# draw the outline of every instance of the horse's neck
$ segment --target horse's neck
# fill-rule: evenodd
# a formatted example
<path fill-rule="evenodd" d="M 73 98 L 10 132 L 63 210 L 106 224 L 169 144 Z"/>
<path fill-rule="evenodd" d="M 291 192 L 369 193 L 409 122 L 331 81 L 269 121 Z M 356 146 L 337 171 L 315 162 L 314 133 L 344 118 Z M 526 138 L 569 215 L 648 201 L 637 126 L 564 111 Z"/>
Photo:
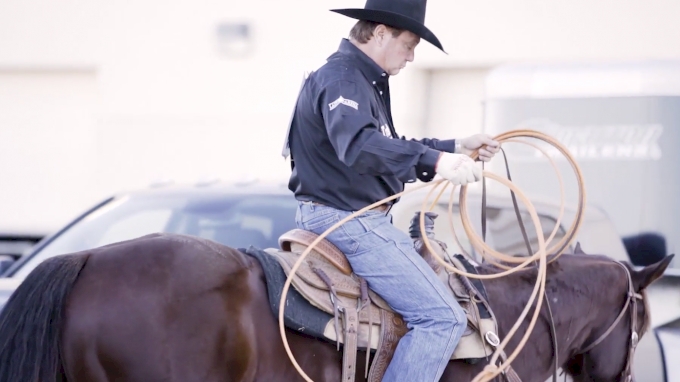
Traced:
<path fill-rule="evenodd" d="M 562 366 L 579 346 L 588 323 L 583 317 L 583 311 L 593 309 L 595 305 L 591 297 L 570 285 L 561 272 L 549 277 L 546 286 L 546 294 L 548 298 L 556 331 L 560 357 L 559 362 Z M 536 281 L 535 272 L 519 272 L 504 277 L 483 281 L 489 296 L 489 302 L 497 318 L 500 337 L 504 339 L 523 311 L 533 291 Z M 520 375 L 535 375 L 538 367 L 549 376 L 553 364 L 552 351 L 544 351 L 553 348 L 552 335 L 550 329 L 550 315 L 546 307 L 546 299 L 538 294 L 535 299 L 541 299 L 542 309 L 533 330 L 531 340 L 526 342 L 513 365 Z M 512 344 L 516 344 L 524 335 L 528 324 L 533 317 L 534 310 L 530 309 L 524 321 L 524 325 L 513 335 Z M 534 300 L 534 307 L 538 301 Z M 508 355 L 512 351 L 505 351 Z"/>

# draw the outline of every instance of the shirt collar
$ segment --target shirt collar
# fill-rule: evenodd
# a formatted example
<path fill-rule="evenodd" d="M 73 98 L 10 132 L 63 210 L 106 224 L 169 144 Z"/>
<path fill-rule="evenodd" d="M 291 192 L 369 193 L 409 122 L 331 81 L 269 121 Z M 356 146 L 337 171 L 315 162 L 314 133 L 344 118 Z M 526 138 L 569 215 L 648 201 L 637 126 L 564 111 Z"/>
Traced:
<path fill-rule="evenodd" d="M 340 53 L 351 57 L 355 59 L 361 72 L 374 84 L 387 85 L 389 74 L 384 71 L 377 63 L 347 39 L 343 38 L 340 44 L 338 51 Z"/>

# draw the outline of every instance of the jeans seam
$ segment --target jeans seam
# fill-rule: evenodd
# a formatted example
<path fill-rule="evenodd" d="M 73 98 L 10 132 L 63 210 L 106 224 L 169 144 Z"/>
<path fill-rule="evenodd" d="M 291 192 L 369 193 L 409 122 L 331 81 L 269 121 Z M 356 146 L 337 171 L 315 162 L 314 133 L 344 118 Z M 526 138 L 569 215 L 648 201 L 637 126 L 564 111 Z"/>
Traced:
<path fill-rule="evenodd" d="M 388 223 L 384 222 L 381 223 L 376 226 L 372 226 L 365 223 L 360 220 L 362 219 L 358 219 L 359 221 L 367 232 L 372 232 L 376 234 L 379 237 L 386 242 L 390 242 L 394 240 L 384 235 L 379 233 L 379 227 L 383 225 Z M 380 217 L 383 218 L 385 217 Z"/>
<path fill-rule="evenodd" d="M 459 337 L 458 334 L 459 331 L 464 331 L 465 327 L 462 325 L 462 321 L 459 317 L 459 309 L 452 309 L 453 314 L 456 320 L 456 323 L 450 335 L 446 346 L 447 352 L 452 354 L 455 350 L 455 343 L 457 342 L 453 340 L 457 337 L 459 338 L 463 336 L 461 332 Z M 441 360 L 439 365 L 437 369 L 437 374 L 443 374 L 448 364 L 450 356 Z M 433 382 L 437 382 L 437 380 L 433 380 Z"/>
<path fill-rule="evenodd" d="M 456 350 L 451 348 L 455 338 L 460 330 L 464 330 L 461 324 L 461 320 L 459 316 L 456 308 L 450 305 L 440 291 L 426 275 L 422 271 L 418 265 L 412 260 L 400 245 L 396 246 L 410 261 L 433 288 L 438 296 L 446 306 L 450 308 L 456 321 L 450 335 L 445 348 L 448 355 L 449 354 Z M 451 356 L 441 358 L 436 374 L 443 373 L 443 369 L 445 369 Z M 437 382 L 435 379 L 433 382 Z"/>
<path fill-rule="evenodd" d="M 429 277 L 426 276 L 417 265 L 416 263 L 411 260 L 408 256 L 408 255 L 400 245 L 397 245 L 397 246 L 401 252 L 405 255 L 406 255 L 409 260 L 418 270 L 426 279 L 430 285 L 434 288 L 438 295 L 446 305 L 450 307 L 450 306 L 447 302 L 445 296 L 440 293 L 439 288 L 436 287 Z M 455 313 L 455 308 L 454 310 L 451 306 L 453 312 Z M 437 281 L 441 281 L 438 278 Z"/>
<path fill-rule="evenodd" d="M 344 223 L 338 228 L 342 229 L 344 235 L 351 239 L 352 241 L 352 246 L 354 247 L 351 251 L 351 253 L 345 253 L 345 256 L 352 255 L 356 255 L 358 250 L 360 246 L 360 242 L 356 239 L 354 235 L 349 234 L 349 233 L 346 228 Z"/>
<path fill-rule="evenodd" d="M 330 226 L 334 225 L 339 220 L 338 213 L 331 213 L 323 215 L 316 216 L 312 219 L 319 217 L 323 217 L 324 221 L 318 222 L 313 226 L 311 226 L 304 222 L 302 223 L 305 228 L 311 231 L 315 230 L 321 227 Z"/>

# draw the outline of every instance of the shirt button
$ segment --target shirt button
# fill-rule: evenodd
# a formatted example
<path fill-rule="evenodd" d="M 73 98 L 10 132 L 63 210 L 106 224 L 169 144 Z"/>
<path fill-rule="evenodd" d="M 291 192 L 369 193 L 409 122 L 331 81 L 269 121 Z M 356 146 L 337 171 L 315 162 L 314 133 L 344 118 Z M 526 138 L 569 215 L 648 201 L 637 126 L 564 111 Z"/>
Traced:
<path fill-rule="evenodd" d="M 423 172 L 422 174 L 423 176 L 427 176 L 429 174 L 427 172 Z"/>
<path fill-rule="evenodd" d="M 383 71 L 382 76 L 385 77 L 386 75 L 385 71 L 384 73 Z"/>
<path fill-rule="evenodd" d="M 371 82 L 374 84 L 372 85 L 376 85 L 376 81 Z"/>
<path fill-rule="evenodd" d="M 383 93 L 383 91 L 378 92 L 382 95 Z"/>

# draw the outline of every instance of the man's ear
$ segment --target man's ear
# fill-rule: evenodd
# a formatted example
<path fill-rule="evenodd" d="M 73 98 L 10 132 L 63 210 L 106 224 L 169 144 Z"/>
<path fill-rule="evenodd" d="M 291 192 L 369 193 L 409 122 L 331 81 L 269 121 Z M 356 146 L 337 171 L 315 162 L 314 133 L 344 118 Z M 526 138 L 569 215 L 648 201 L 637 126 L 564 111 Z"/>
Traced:
<path fill-rule="evenodd" d="M 385 36 L 387 32 L 387 28 L 384 24 L 380 24 L 376 26 L 376 27 L 373 34 L 375 39 L 378 44 L 381 45 Z"/>

